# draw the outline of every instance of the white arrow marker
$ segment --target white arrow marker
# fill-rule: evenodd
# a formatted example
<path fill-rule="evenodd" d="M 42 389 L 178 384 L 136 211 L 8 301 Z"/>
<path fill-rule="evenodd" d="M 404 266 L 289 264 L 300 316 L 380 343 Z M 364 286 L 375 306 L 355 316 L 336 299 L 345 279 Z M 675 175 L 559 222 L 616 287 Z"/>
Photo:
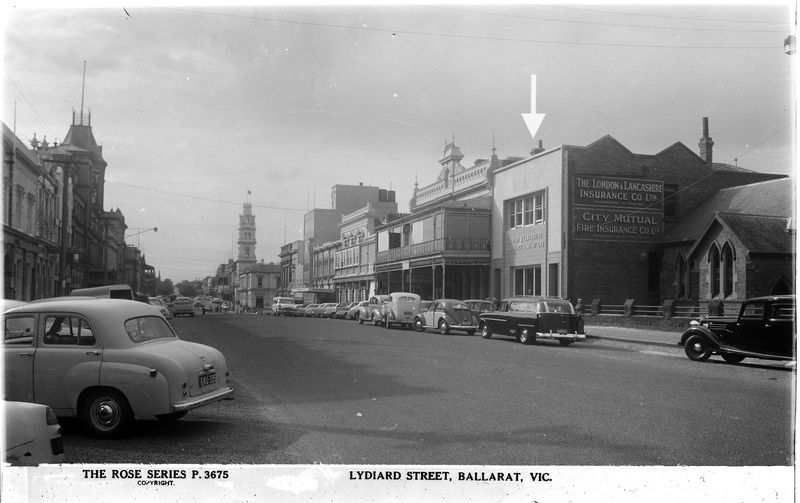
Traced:
<path fill-rule="evenodd" d="M 531 113 L 523 113 L 521 114 L 533 138 L 536 134 L 544 119 L 545 114 L 536 114 L 536 75 L 531 75 Z"/>

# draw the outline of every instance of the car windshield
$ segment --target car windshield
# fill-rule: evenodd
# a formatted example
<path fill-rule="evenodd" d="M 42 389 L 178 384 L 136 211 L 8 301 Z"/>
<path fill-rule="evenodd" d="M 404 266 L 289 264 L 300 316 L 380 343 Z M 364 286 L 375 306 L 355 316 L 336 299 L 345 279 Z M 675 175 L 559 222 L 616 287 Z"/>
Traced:
<path fill-rule="evenodd" d="M 125 329 L 131 341 L 135 343 L 139 343 L 157 339 L 174 339 L 178 337 L 172 330 L 168 323 L 162 317 L 146 316 L 130 319 L 125 322 Z"/>
<path fill-rule="evenodd" d="M 460 303 L 453 303 L 451 305 L 454 310 L 469 310 L 468 306 L 466 304 Z"/>

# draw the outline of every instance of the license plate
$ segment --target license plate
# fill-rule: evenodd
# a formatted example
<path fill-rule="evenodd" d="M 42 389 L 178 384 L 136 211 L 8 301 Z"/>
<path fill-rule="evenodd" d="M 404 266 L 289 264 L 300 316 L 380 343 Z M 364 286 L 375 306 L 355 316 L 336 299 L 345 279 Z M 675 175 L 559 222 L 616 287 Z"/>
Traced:
<path fill-rule="evenodd" d="M 403 313 L 407 316 L 412 316 L 413 314 L 413 312 L 412 312 L 407 311 Z"/>
<path fill-rule="evenodd" d="M 200 381 L 199 383 L 201 387 L 216 383 L 217 381 L 216 377 L 216 373 L 211 373 L 209 374 L 200 376 Z"/>
<path fill-rule="evenodd" d="M 558 329 L 557 332 L 559 334 L 566 334 L 569 332 L 565 329 Z"/>

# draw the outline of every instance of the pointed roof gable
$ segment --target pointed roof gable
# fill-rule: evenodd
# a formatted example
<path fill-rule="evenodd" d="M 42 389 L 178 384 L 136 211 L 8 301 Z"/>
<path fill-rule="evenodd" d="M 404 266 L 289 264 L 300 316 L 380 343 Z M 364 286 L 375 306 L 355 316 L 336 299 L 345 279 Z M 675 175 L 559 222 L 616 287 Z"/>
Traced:
<path fill-rule="evenodd" d="M 795 233 L 791 226 L 791 219 L 784 217 L 730 213 L 721 213 L 717 212 L 705 225 L 698 238 L 689 251 L 688 256 L 693 256 L 704 241 L 706 236 L 712 228 L 718 225 L 729 230 L 742 244 L 749 254 L 793 254 L 795 250 Z"/>
<path fill-rule="evenodd" d="M 611 135 L 606 135 L 584 147 L 576 146 L 570 146 L 570 148 L 578 148 L 586 150 L 594 149 L 600 147 L 607 149 L 613 149 L 620 150 L 630 156 L 636 155 Z"/>
<path fill-rule="evenodd" d="M 765 216 L 780 217 L 786 219 L 791 218 L 794 213 L 794 194 L 795 184 L 793 179 L 788 177 L 724 189 L 719 191 L 699 207 L 664 238 L 663 242 L 668 243 L 673 242 L 694 241 L 704 232 L 708 224 L 717 213 L 743 214 Z"/>

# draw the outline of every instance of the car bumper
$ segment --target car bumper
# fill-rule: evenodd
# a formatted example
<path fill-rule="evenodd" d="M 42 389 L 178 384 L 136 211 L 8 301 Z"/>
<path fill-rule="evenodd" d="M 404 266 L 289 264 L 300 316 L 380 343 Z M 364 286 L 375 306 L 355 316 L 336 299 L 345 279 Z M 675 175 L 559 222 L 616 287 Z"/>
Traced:
<path fill-rule="evenodd" d="M 227 388 L 223 388 L 210 393 L 199 396 L 190 400 L 175 403 L 172 408 L 174 412 L 187 411 L 219 401 L 234 399 L 234 389 L 229 387 Z"/>
<path fill-rule="evenodd" d="M 474 325 L 450 325 L 450 328 L 454 330 L 462 330 L 466 331 L 473 330 L 477 330 L 478 327 Z"/>
<path fill-rule="evenodd" d="M 537 338 L 547 339 L 562 340 L 577 340 L 586 338 L 586 334 L 573 333 L 569 333 L 565 334 L 548 332 L 537 332 L 536 335 Z"/>

